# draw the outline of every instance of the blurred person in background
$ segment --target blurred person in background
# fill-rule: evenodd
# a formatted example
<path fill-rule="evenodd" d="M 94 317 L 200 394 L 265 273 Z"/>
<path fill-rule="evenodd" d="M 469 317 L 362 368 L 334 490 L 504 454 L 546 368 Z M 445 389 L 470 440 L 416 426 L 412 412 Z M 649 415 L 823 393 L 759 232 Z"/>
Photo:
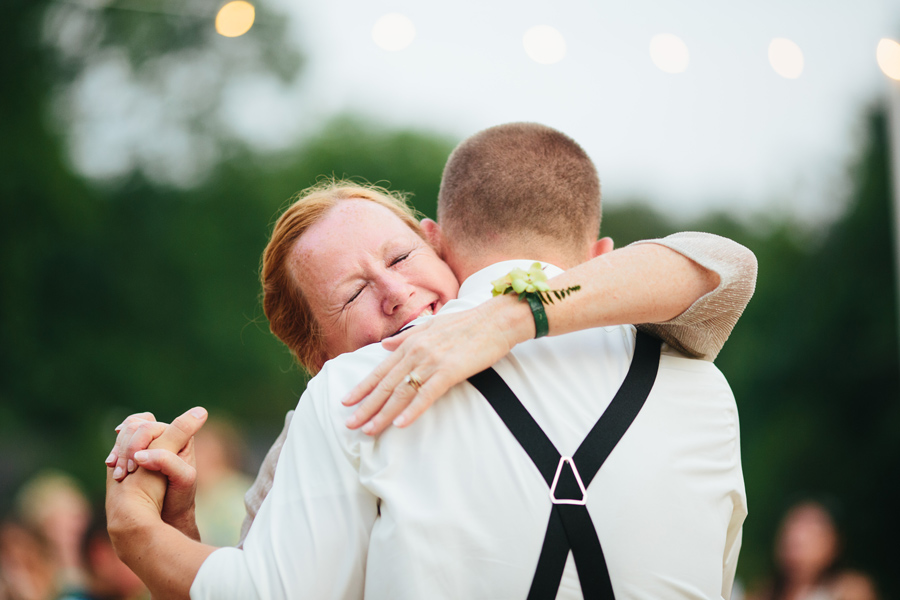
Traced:
<path fill-rule="evenodd" d="M 58 471 L 48 470 L 39 473 L 23 485 L 16 498 L 16 510 L 22 522 L 40 535 L 48 544 L 49 554 L 55 568 L 54 579 L 58 590 L 62 591 L 82 589 L 87 581 L 82 552 L 82 540 L 91 519 L 90 505 L 79 484 L 70 476 Z"/>
<path fill-rule="evenodd" d="M 106 529 L 108 525 L 102 507 L 95 512 L 83 541 L 82 550 L 87 566 L 87 582 L 83 589 L 63 593 L 59 600 L 140 600 L 149 599 L 149 592 L 137 575 L 118 558 Z"/>
<path fill-rule="evenodd" d="M 0 600 L 52 600 L 56 595 L 55 568 L 48 543 L 39 534 L 28 527 L 14 520 L 7 520 L 0 524 Z"/>
<path fill-rule="evenodd" d="M 194 447 L 197 469 L 196 519 L 201 538 L 207 543 L 217 546 L 234 546 L 238 544 L 245 515 L 244 496 L 252 483 L 252 479 L 240 470 L 245 448 L 243 440 L 238 432 L 230 422 L 220 418 L 208 420 L 203 429 L 196 435 Z"/>
<path fill-rule="evenodd" d="M 841 541 L 834 513 L 823 503 L 813 500 L 805 500 L 793 505 L 787 512 L 781 523 L 775 542 L 775 575 L 772 581 L 757 594 L 748 594 L 747 600 L 878 600 L 878 594 L 872 581 L 864 574 L 841 567 Z"/>

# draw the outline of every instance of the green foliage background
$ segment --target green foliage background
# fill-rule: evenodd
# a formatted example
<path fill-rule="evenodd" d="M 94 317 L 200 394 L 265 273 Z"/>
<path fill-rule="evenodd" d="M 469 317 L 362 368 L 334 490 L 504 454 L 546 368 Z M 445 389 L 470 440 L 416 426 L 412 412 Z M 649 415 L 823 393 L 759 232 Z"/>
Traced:
<path fill-rule="evenodd" d="M 90 15 L 100 30 L 78 52 L 62 57 L 40 41 L 48 10 L 76 10 L 61 3 L 12 0 L 0 28 L 0 370 L 0 510 L 7 509 L 17 486 L 41 467 L 53 465 L 74 473 L 97 499 L 102 495 L 103 461 L 113 438 L 111 428 L 129 413 L 149 409 L 165 420 L 198 403 L 235 418 L 263 448 L 280 428 L 284 412 L 295 404 L 307 381 L 269 331 L 258 302 L 258 261 L 273 219 L 292 194 L 324 176 L 352 176 L 413 192 L 416 207 L 433 217 L 441 168 L 455 141 L 426 132 L 390 130 L 349 115 L 332 119 L 288 152 L 259 154 L 200 119 L 190 124 L 196 134 L 212 140 L 222 152 L 211 174 L 187 190 L 159 184 L 140 169 L 110 185 L 94 185 L 73 172 L 64 158 L 65 129 L 54 128 L 47 117 L 51 99 L 105 48 L 124 47 L 137 73 L 154 58 L 192 48 L 215 52 L 220 41 L 204 36 L 182 18 L 143 19 L 115 3 Z M 685 229 L 710 231 L 734 238 L 755 251 L 761 267 L 756 295 L 717 362 L 731 383 L 741 408 L 744 469 L 750 506 L 739 572 L 746 582 L 765 575 L 770 567 L 771 541 L 779 518 L 791 500 L 810 493 L 839 500 L 848 562 L 872 572 L 889 597 L 898 593 L 893 563 L 900 489 L 895 476 L 900 470 L 900 381 L 886 122 L 882 107 L 864 112 L 865 136 L 848 175 L 851 182 L 844 214 L 830 226 L 814 230 L 772 217 L 753 224 L 714 214 L 695 222 L 673 222 L 643 205 L 607 199 L 603 231 L 621 244 Z M 275 15 L 257 5 L 268 30 L 251 41 L 256 59 L 243 67 L 266 70 L 282 80 L 302 76 L 302 55 L 285 49 Z"/>

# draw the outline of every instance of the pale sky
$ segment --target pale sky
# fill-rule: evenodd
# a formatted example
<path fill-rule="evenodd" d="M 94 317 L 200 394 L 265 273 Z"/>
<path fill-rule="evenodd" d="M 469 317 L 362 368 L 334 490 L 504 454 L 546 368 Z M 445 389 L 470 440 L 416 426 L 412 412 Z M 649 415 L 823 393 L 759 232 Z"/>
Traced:
<path fill-rule="evenodd" d="M 275 147 L 334 113 L 352 110 L 391 125 L 423 127 L 461 138 L 490 125 L 521 120 L 541 122 L 564 131 L 581 143 L 598 165 L 607 198 L 643 197 L 669 212 L 694 214 L 713 207 L 747 215 L 773 208 L 812 219 L 835 212 L 848 160 L 858 144 L 864 107 L 886 95 L 888 83 L 875 61 L 875 48 L 882 37 L 900 38 L 900 2 L 884 0 L 757 0 L 749 3 L 707 0 L 602 2 L 583 0 L 549 2 L 497 0 L 458 0 L 452 3 L 357 0 L 317 2 L 280 1 L 309 60 L 300 92 L 276 98 L 273 90 L 245 89 L 234 115 L 237 126 L 262 147 Z M 565 57 L 553 64 L 539 64 L 527 56 L 522 42 L 526 30 L 539 24 L 555 28 L 565 40 Z M 390 52 L 376 46 L 371 32 L 378 18 L 391 13 L 406 15 L 415 27 L 415 38 L 405 49 Z M 678 75 L 661 71 L 650 58 L 650 39 L 665 32 L 682 39 L 690 54 L 687 69 Z M 769 65 L 768 50 L 772 38 L 787 38 L 800 46 L 804 67 L 798 79 L 784 79 Z"/>

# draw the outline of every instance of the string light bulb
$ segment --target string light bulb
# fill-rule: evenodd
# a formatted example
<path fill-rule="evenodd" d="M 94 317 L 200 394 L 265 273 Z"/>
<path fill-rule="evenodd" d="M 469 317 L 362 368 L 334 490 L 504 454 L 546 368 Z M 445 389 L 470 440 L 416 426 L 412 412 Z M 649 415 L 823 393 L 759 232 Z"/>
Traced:
<path fill-rule="evenodd" d="M 527 55 L 538 64 L 552 64 L 560 61 L 565 57 L 567 49 L 565 39 L 557 29 L 546 25 L 540 25 L 528 29 L 523 36 L 523 45 Z"/>
<path fill-rule="evenodd" d="M 219 34 L 226 37 L 238 37 L 248 32 L 251 28 L 255 20 L 255 9 L 253 5 L 243 0 L 235 0 L 224 5 L 219 11 L 216 17 L 215 24 L 216 29 Z"/>
<path fill-rule="evenodd" d="M 879 67 L 886 76 L 896 81 L 900 81 L 900 43 L 892 39 L 884 38 L 879 41 L 876 52 L 876 56 Z"/>
<path fill-rule="evenodd" d="M 682 73 L 687 70 L 689 63 L 689 52 L 687 47 L 683 40 L 676 35 L 667 33 L 665 34 L 658 34 L 651 39 L 649 50 L 652 62 L 662 71 L 673 74 L 677 74 Z"/>
<path fill-rule="evenodd" d="M 389 13 L 378 19 L 372 29 L 372 38 L 376 45 L 386 51 L 394 52 L 405 49 L 414 41 L 416 34 L 415 26 L 409 17 L 398 13 Z"/>
<path fill-rule="evenodd" d="M 798 79 L 804 70 L 804 56 L 799 46 L 794 42 L 785 38 L 775 38 L 769 43 L 768 55 L 770 64 L 777 74 L 786 79 Z"/>

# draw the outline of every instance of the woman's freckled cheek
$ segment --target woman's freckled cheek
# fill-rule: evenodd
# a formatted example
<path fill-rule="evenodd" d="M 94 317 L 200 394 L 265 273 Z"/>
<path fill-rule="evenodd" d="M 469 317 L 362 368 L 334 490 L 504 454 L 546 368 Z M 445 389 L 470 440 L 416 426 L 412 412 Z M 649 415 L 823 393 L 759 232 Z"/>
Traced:
<path fill-rule="evenodd" d="M 366 310 L 362 299 L 358 298 L 356 302 L 352 303 L 337 314 L 335 328 L 341 338 L 342 344 L 347 351 L 351 351 L 380 339 L 374 331 L 371 316 Z"/>

